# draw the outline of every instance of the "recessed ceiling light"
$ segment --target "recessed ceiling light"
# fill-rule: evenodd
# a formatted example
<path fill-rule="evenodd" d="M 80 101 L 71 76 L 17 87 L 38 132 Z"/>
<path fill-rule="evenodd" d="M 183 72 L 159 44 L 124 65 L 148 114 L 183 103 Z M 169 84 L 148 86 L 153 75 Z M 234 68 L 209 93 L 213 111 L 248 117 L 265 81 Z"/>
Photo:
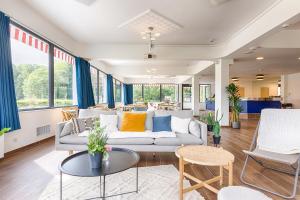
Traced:
<path fill-rule="evenodd" d="M 160 33 L 155 33 L 155 36 L 158 37 L 160 36 Z"/>
<path fill-rule="evenodd" d="M 263 60 L 265 58 L 261 56 L 260 56 L 255 59 L 257 60 Z"/>
<path fill-rule="evenodd" d="M 148 38 L 145 36 L 141 38 L 144 39 L 144 40 Z"/>
<path fill-rule="evenodd" d="M 300 60 L 300 56 L 298 59 Z"/>
<path fill-rule="evenodd" d="M 151 40 L 154 41 L 156 39 L 153 37 L 151 37 Z"/>
<path fill-rule="evenodd" d="M 236 82 L 239 81 L 239 77 L 232 77 L 232 81 Z"/>
<path fill-rule="evenodd" d="M 283 23 L 281 27 L 283 28 L 286 28 L 290 26 L 289 24 L 285 23 L 284 25 Z"/>

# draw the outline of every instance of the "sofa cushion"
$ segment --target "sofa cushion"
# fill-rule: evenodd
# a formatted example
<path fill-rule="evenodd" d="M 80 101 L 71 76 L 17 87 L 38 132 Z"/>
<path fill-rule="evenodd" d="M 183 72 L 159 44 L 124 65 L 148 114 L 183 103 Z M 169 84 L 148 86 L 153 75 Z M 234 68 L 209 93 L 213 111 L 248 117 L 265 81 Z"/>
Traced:
<path fill-rule="evenodd" d="M 189 124 L 191 120 L 191 118 L 185 118 L 185 119 L 174 116 L 172 116 L 171 121 L 171 128 L 173 132 L 178 133 L 183 133 L 188 134 L 189 132 Z"/>
<path fill-rule="evenodd" d="M 140 113 L 124 112 L 123 115 L 122 120 L 122 124 L 120 130 L 123 131 L 137 132 L 141 132 L 145 131 L 145 130 L 146 112 Z"/>
<path fill-rule="evenodd" d="M 60 133 L 60 137 L 63 137 L 70 134 L 73 134 L 74 130 L 74 128 L 72 120 L 71 120 L 67 122 L 66 123 L 63 128 L 61 132 Z"/>
<path fill-rule="evenodd" d="M 154 140 L 154 144 L 156 145 L 167 146 L 179 146 L 183 144 L 186 145 L 199 145 L 203 144 L 203 141 L 201 139 L 194 136 L 190 134 L 186 134 L 176 133 L 176 138 L 158 138 Z"/>
<path fill-rule="evenodd" d="M 108 133 L 118 131 L 117 125 L 118 123 L 118 116 L 116 115 L 106 115 L 100 114 L 100 124 L 101 128 L 105 128 L 105 133 Z"/>
<path fill-rule="evenodd" d="M 192 118 L 193 116 L 193 111 L 191 110 L 180 110 L 172 111 L 160 110 L 156 110 L 155 112 L 155 116 L 165 116 L 169 115 L 181 118 Z"/>
<path fill-rule="evenodd" d="M 116 111 L 106 111 L 101 109 L 93 108 L 91 109 L 80 109 L 79 112 L 79 117 L 77 118 L 95 118 L 95 117 L 99 118 L 100 114 L 108 115 L 112 115 L 116 114 Z"/>
<path fill-rule="evenodd" d="M 171 117 L 170 115 L 168 116 L 159 116 L 153 117 L 153 130 L 151 131 L 155 132 L 166 131 L 170 132 L 172 131 L 171 128 Z"/>
<path fill-rule="evenodd" d="M 75 135 L 68 135 L 60 138 L 60 143 L 67 144 L 77 144 L 82 145 L 87 144 L 88 138 L 86 137 L 82 137 Z"/>
<path fill-rule="evenodd" d="M 153 127 L 153 123 L 152 119 L 154 115 L 154 111 L 146 111 L 148 112 L 142 111 L 132 111 L 135 113 L 145 113 L 147 114 L 145 124 L 145 129 L 147 130 L 151 130 L 152 132 Z"/>
<path fill-rule="evenodd" d="M 195 121 L 191 121 L 189 125 L 189 130 L 190 134 L 191 134 L 199 138 L 201 138 L 201 129 L 199 123 L 198 123 Z"/>
<path fill-rule="evenodd" d="M 109 140 L 108 138 L 107 144 L 112 145 L 150 145 L 154 143 L 154 139 L 152 138 L 110 138 Z"/>

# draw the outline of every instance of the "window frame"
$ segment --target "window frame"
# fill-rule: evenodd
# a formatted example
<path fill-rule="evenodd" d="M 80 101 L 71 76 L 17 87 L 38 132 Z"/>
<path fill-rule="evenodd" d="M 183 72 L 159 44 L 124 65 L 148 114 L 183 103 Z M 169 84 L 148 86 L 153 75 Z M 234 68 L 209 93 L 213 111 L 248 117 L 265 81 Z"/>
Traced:
<path fill-rule="evenodd" d="M 60 46 L 52 42 L 46 38 L 39 35 L 35 33 L 27 28 L 12 20 L 11 19 L 10 24 L 17 27 L 17 28 L 21 29 L 31 35 L 41 40 L 49 45 L 48 62 L 48 87 L 49 92 L 48 99 L 48 106 L 33 108 L 24 108 L 22 109 L 18 108 L 18 112 L 27 111 L 42 110 L 47 109 L 64 108 L 62 107 L 78 106 L 73 104 L 74 105 L 58 106 L 54 106 L 54 48 L 56 48 L 68 54 L 73 57 L 75 61 L 76 56 L 71 53 L 67 50 Z"/>
<path fill-rule="evenodd" d="M 206 88 L 204 92 L 205 94 L 205 101 L 201 101 L 201 86 L 204 86 L 205 88 L 209 87 L 210 91 L 211 94 L 211 84 L 199 84 L 199 103 L 205 103 L 207 98 L 208 98 L 210 97 L 206 97 Z"/>
<path fill-rule="evenodd" d="M 177 87 L 177 95 L 175 97 L 176 101 L 179 102 L 179 92 L 180 94 L 179 89 L 180 89 L 179 84 L 167 83 L 162 83 L 154 84 L 148 83 L 150 84 L 144 83 L 135 83 L 132 85 L 141 85 L 142 87 L 142 97 L 145 102 L 145 99 L 144 95 L 145 87 L 144 89 L 145 85 L 159 85 L 160 89 L 159 91 L 160 97 L 160 102 L 164 101 L 162 99 L 163 94 L 162 96 L 162 86 L 165 85 L 175 85 L 173 86 Z M 176 92 L 176 87 L 175 90 Z"/>

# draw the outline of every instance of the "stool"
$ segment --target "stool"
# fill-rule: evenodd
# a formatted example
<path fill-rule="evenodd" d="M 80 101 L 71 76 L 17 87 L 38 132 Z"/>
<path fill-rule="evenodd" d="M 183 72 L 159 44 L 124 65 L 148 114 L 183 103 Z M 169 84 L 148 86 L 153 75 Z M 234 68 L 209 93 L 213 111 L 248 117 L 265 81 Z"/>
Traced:
<path fill-rule="evenodd" d="M 221 189 L 218 193 L 218 200 L 242 200 L 240 199 L 247 200 L 273 200 L 261 192 L 245 187 L 241 186 L 228 186 L 230 187 L 225 187 Z"/>

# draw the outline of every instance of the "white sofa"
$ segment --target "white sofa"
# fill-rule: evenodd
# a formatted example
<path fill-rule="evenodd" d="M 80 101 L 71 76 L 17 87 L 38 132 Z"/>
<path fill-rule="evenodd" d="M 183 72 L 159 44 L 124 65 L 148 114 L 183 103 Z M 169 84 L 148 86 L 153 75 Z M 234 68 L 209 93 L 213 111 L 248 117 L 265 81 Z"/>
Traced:
<path fill-rule="evenodd" d="M 109 138 L 107 142 L 109 146 L 114 147 L 127 148 L 135 151 L 142 152 L 174 152 L 177 147 L 183 145 L 207 145 L 207 125 L 197 120 L 193 120 L 198 124 L 201 132 L 197 134 L 198 136 L 191 134 L 187 134 L 175 133 L 177 137 L 169 138 L 151 138 L 147 137 L 127 138 Z M 68 134 L 61 137 L 61 133 L 64 127 L 67 122 L 62 122 L 57 125 L 57 129 L 55 139 L 55 145 L 57 150 L 70 150 L 81 151 L 87 149 L 87 137 L 82 137 L 72 134 Z M 148 111 L 147 114 L 146 127 L 152 126 L 152 116 L 159 116 L 170 115 L 175 116 L 181 118 L 193 118 L 193 114 L 191 110 L 179 110 L 177 111 Z M 118 125 L 120 125 L 121 117 L 123 112 L 108 111 L 104 111 L 96 109 L 86 109 L 79 111 L 79 118 L 85 118 L 98 117 L 102 114 L 118 114 L 119 118 L 118 121 Z"/>

